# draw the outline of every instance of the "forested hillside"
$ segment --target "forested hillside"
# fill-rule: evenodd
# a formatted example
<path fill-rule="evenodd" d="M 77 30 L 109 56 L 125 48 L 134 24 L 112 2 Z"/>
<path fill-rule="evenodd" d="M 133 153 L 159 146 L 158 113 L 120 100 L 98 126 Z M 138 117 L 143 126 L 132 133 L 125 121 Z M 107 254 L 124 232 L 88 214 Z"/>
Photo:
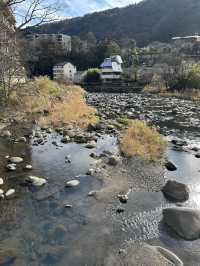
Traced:
<path fill-rule="evenodd" d="M 97 39 L 100 40 L 107 38 L 121 40 L 129 38 L 135 39 L 140 47 L 156 40 L 161 41 L 168 41 L 173 36 L 180 35 L 193 34 L 200 31 L 200 0 L 145 0 L 137 4 L 136 4 L 123 8 L 116 8 L 101 12 L 98 12 L 80 17 L 66 20 L 42 26 L 41 27 L 28 29 L 28 31 L 34 32 L 57 33 L 63 33 L 78 36 L 82 38 L 89 32 L 93 32 Z"/>

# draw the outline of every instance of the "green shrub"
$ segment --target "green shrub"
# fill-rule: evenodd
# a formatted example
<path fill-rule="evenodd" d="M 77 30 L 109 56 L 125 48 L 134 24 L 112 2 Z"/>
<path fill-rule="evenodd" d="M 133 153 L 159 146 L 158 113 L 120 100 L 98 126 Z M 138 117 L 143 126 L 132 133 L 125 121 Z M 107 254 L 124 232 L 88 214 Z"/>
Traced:
<path fill-rule="evenodd" d="M 85 82 L 99 82 L 100 80 L 100 70 L 96 68 L 94 69 L 90 69 L 88 70 L 84 79 Z"/>

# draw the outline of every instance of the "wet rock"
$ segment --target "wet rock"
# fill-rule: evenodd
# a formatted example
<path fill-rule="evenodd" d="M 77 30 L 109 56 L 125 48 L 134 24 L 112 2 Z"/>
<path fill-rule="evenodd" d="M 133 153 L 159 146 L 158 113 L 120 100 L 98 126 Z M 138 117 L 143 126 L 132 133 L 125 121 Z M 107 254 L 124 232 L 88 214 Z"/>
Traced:
<path fill-rule="evenodd" d="M 198 153 L 194 156 L 199 159 L 200 157 L 200 153 Z"/>
<path fill-rule="evenodd" d="M 13 249 L 2 250 L 1 248 L 0 253 L 0 265 L 13 265 L 13 264 L 17 257 L 17 251 Z"/>
<path fill-rule="evenodd" d="M 119 207 L 116 209 L 116 213 L 120 213 L 118 214 L 125 212 L 125 209 L 123 207 Z"/>
<path fill-rule="evenodd" d="M 9 162 L 15 164 L 22 163 L 23 162 L 23 158 L 19 157 L 11 157 L 10 159 L 9 157 Z"/>
<path fill-rule="evenodd" d="M 80 183 L 80 181 L 75 179 L 73 180 L 69 180 L 71 181 L 66 182 L 66 187 L 75 187 L 79 185 Z"/>
<path fill-rule="evenodd" d="M 123 265 L 132 266 L 167 266 L 171 265 L 176 266 L 182 266 L 184 265 L 182 261 L 173 253 L 169 250 L 159 246 L 152 246 L 145 243 L 131 246 L 130 245 L 127 249 L 123 250 L 117 254 L 110 254 L 105 260 L 105 266 L 119 266 Z"/>
<path fill-rule="evenodd" d="M 16 164 L 9 164 L 5 167 L 10 171 L 15 171 L 16 169 Z"/>
<path fill-rule="evenodd" d="M 89 169 L 86 174 L 92 176 L 95 174 L 95 169 Z"/>
<path fill-rule="evenodd" d="M 87 147 L 85 148 L 92 149 L 96 147 L 96 142 L 94 141 L 92 141 L 88 143 L 84 146 Z"/>
<path fill-rule="evenodd" d="M 128 195 L 123 195 L 119 194 L 118 197 L 119 201 L 124 204 L 126 204 L 128 200 Z"/>
<path fill-rule="evenodd" d="M 73 206 L 69 204 L 65 204 L 65 208 L 70 209 L 73 207 Z"/>
<path fill-rule="evenodd" d="M 33 166 L 32 168 L 32 165 L 26 165 L 24 169 L 27 170 L 32 170 Z"/>
<path fill-rule="evenodd" d="M 119 158 L 115 156 L 112 156 L 108 158 L 108 164 L 112 166 L 116 166 L 119 162 Z"/>
<path fill-rule="evenodd" d="M 89 197 L 95 197 L 97 193 L 97 191 L 90 191 L 88 194 Z"/>
<path fill-rule="evenodd" d="M 4 183 L 4 182 L 3 178 L 0 178 L 0 185 L 3 185 Z"/>
<path fill-rule="evenodd" d="M 165 166 L 168 171 L 176 171 L 177 169 L 176 165 L 169 161 L 165 163 Z"/>
<path fill-rule="evenodd" d="M 169 226 L 181 237 L 187 240 L 194 240 L 199 238 L 200 236 L 200 210 L 193 209 L 189 208 L 185 208 L 177 207 L 175 208 L 168 208 L 163 210 L 163 218 L 165 223 Z"/>
<path fill-rule="evenodd" d="M 48 182 L 47 181 L 46 179 L 34 176 L 29 176 L 26 180 L 32 184 L 34 186 L 38 186 L 39 187 L 44 185 Z"/>
<path fill-rule="evenodd" d="M 15 194 L 15 189 L 9 189 L 5 194 L 6 197 L 9 197 Z"/>
<path fill-rule="evenodd" d="M 174 201 L 187 201 L 189 198 L 189 188 L 184 184 L 174 181 L 169 180 L 163 188 L 162 191 L 166 197 L 168 199 Z"/>
<path fill-rule="evenodd" d="M 91 123 L 88 125 L 87 131 L 90 132 L 96 131 L 96 125 Z"/>
<path fill-rule="evenodd" d="M 67 143 L 71 142 L 70 141 L 70 137 L 66 135 L 66 136 L 61 139 L 61 142 L 66 144 Z"/>

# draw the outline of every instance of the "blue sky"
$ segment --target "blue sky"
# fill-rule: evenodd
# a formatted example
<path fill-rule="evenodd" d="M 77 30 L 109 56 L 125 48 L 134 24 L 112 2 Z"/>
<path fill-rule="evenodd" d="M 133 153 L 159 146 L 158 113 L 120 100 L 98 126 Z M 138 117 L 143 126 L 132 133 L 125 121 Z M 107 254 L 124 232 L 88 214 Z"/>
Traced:
<path fill-rule="evenodd" d="M 77 16 L 81 16 L 87 13 L 91 13 L 91 12 L 103 10 L 116 7 L 122 7 L 127 5 L 136 3 L 142 1 L 140 0 L 62 0 L 63 5 L 63 9 L 62 16 L 73 17 Z"/>

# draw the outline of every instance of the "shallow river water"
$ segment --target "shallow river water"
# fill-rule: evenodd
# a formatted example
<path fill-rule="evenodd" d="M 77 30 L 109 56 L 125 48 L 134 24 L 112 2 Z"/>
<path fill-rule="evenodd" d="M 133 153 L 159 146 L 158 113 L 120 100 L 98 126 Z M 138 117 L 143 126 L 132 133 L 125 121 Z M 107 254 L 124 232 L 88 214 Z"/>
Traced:
<path fill-rule="evenodd" d="M 17 255 L 8 257 L 6 263 L 0 265 L 35 266 L 49 265 L 72 266 L 82 266 L 104 265 L 104 259 L 114 250 L 126 247 L 129 243 L 146 242 L 166 247 L 177 254 L 187 266 L 200 266 L 200 240 L 192 241 L 185 241 L 179 238 L 162 224 L 162 208 L 175 205 L 166 200 L 160 192 L 141 190 L 131 192 L 123 214 L 117 214 L 115 210 L 119 205 L 119 201 L 101 202 L 97 201 L 92 197 L 87 197 L 90 191 L 97 190 L 102 187 L 101 181 L 94 177 L 86 175 L 87 170 L 93 167 L 95 160 L 90 157 L 91 152 L 100 153 L 105 150 L 117 150 L 116 137 L 106 135 L 99 138 L 97 147 L 92 150 L 86 149 L 84 145 L 72 143 L 68 144 L 62 144 L 60 148 L 53 145 L 52 141 L 60 141 L 61 136 L 55 133 L 48 135 L 47 141 L 44 145 L 34 146 L 30 143 L 13 143 L 4 139 L 0 139 L 0 175 L 5 181 L 4 189 L 15 188 L 16 192 L 15 197 L 0 201 L 0 250 L 12 250 Z M 190 200 L 185 204 L 195 208 L 200 208 L 200 159 L 195 158 L 193 147 L 200 147 L 200 107 L 192 102 L 175 99 L 162 98 L 138 94 L 118 95 L 101 95 L 89 94 L 88 103 L 95 105 L 103 114 L 104 110 L 109 118 L 114 118 L 120 114 L 133 118 L 144 119 L 158 127 L 168 140 L 173 139 L 188 140 L 184 150 L 178 151 L 170 143 L 167 153 L 168 158 L 177 165 L 178 170 L 174 172 L 165 171 L 165 179 L 175 179 L 189 185 L 191 191 Z M 28 174 L 47 178 L 48 182 L 46 186 L 36 189 L 30 186 L 24 186 L 23 180 Z M 7 163 L 6 155 L 17 156 L 24 156 L 24 161 L 15 172 L 8 172 L 4 169 Z M 65 188 L 65 182 L 75 178 L 81 182 L 77 188 Z M 23 169 L 25 164 L 30 164 L 34 167 L 30 173 Z M 64 158 L 70 154 L 71 163 L 66 163 Z M 65 208 L 66 204 L 72 205 L 72 208 Z"/>

